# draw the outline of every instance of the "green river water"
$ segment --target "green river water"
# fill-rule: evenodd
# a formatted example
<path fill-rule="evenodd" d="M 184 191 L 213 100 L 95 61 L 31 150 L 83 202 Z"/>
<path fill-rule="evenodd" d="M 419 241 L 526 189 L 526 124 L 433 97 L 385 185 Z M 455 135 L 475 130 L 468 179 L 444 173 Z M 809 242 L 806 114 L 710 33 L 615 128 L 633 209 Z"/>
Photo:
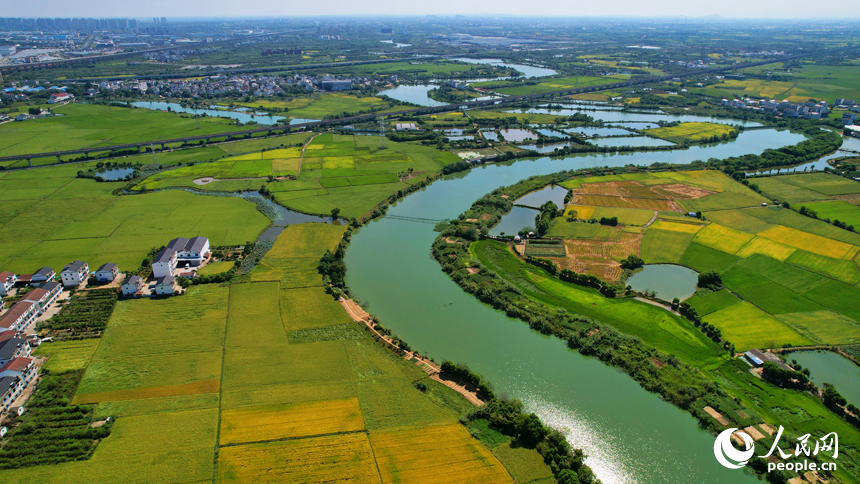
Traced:
<path fill-rule="evenodd" d="M 727 470 L 717 463 L 713 454 L 714 437 L 699 428 L 695 418 L 646 391 L 624 373 L 567 348 L 563 341 L 538 334 L 520 320 L 511 319 L 461 290 L 430 257 L 430 247 L 436 235 L 432 223 L 419 223 L 385 217 L 362 228 L 353 238 L 346 257 L 349 285 L 355 296 L 370 304 L 368 310 L 416 349 L 440 361 L 446 359 L 466 363 L 493 383 L 497 394 L 517 398 L 550 425 L 562 431 L 573 445 L 585 449 L 588 463 L 604 483 L 735 483 L 756 481 L 739 470 Z M 658 161 L 681 163 L 751 153 L 801 142 L 802 136 L 784 131 L 760 130 L 744 132 L 734 141 L 682 151 L 604 155 L 589 154 L 556 159 L 543 158 L 483 166 L 445 178 L 409 196 L 390 209 L 387 214 L 430 219 L 455 218 L 481 196 L 498 187 L 511 184 L 532 175 L 596 166 L 647 165 Z"/>

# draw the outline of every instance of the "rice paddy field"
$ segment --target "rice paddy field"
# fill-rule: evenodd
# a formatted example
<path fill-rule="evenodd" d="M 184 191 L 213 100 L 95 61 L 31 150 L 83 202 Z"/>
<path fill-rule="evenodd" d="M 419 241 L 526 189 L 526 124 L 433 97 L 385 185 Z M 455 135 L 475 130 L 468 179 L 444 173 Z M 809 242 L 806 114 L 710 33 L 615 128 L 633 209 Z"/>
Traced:
<path fill-rule="evenodd" d="M 685 141 L 706 141 L 715 136 L 720 137 L 724 135 L 728 136 L 737 129 L 725 124 L 701 122 L 687 122 L 674 126 L 644 130 L 650 136 L 663 139 L 677 143 L 682 143 Z"/>
<path fill-rule="evenodd" d="M 419 176 L 408 180 L 413 183 L 437 172 L 447 164 L 460 159 L 454 154 L 415 144 L 388 142 L 385 150 L 380 150 L 376 137 L 323 134 L 315 137 L 303 148 L 277 148 L 231 156 L 207 163 L 202 163 L 161 172 L 151 176 L 137 185 L 135 189 L 155 190 L 160 188 L 183 187 L 199 190 L 255 190 L 263 186 L 272 193 L 277 203 L 305 213 L 328 214 L 337 207 L 343 217 L 359 217 L 369 212 L 392 194 L 409 186 L 397 175 L 412 170 Z M 287 176 L 298 179 L 277 179 L 270 182 L 268 178 Z M 203 178 L 213 178 L 214 181 L 202 184 L 198 181 Z"/>
<path fill-rule="evenodd" d="M 123 184 L 74 178 L 81 166 L 60 166 L 1 174 L 0 194 L 5 208 L 0 219 L 0 268 L 26 274 L 44 266 L 58 269 L 71 261 L 82 260 L 95 268 L 106 262 L 118 263 L 121 271 L 137 268 L 151 248 L 163 246 L 174 237 L 207 236 L 212 246 L 239 245 L 255 238 L 270 222 L 252 203 L 238 198 L 205 197 L 181 191 L 169 191 L 116 197 L 110 193 Z"/>
<path fill-rule="evenodd" d="M 614 75 L 612 76 L 583 76 L 569 77 L 549 78 L 542 80 L 535 85 L 521 85 L 521 83 L 514 81 L 490 81 L 474 83 L 473 86 L 478 87 L 490 88 L 495 91 L 509 95 L 525 95 L 535 93 L 542 93 L 574 88 L 593 86 L 604 84 L 609 84 L 629 79 L 629 75 Z"/>
<path fill-rule="evenodd" d="M 74 402 L 95 404 L 97 415 L 115 419 L 112 434 L 101 442 L 90 460 L 0 472 L 3 483 L 74 482 L 112 483 L 239 482 L 426 482 L 429 468 L 435 482 L 458 482 L 474 478 L 492 482 L 514 482 L 507 468 L 540 475 L 542 459 L 535 450 L 524 449 L 495 455 L 460 424 L 457 418 L 471 406 L 458 393 L 428 378 L 416 365 L 386 350 L 346 314 L 342 307 L 323 289 L 315 264 L 325 251 L 336 247 L 345 228 L 321 223 L 290 225 L 279 237 L 249 282 L 192 286 L 184 296 L 157 300 L 120 300 L 101 339 L 44 344 L 39 351 L 54 369 L 86 368 Z M 429 387 L 425 394 L 414 387 L 419 379 Z M 290 280 L 316 281 L 297 287 Z"/>

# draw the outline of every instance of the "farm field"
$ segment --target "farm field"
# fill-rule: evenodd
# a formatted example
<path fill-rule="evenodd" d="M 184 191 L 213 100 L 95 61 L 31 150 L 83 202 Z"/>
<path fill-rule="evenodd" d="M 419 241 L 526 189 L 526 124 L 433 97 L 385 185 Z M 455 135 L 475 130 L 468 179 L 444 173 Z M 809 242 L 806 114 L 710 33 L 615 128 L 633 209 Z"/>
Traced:
<path fill-rule="evenodd" d="M 25 123 L 8 123 L 0 126 L 0 151 L 7 155 L 75 149 L 180 137 L 230 132 L 248 128 L 233 124 L 224 118 L 210 117 L 200 119 L 200 129 L 197 128 L 197 121 L 190 117 L 183 117 L 176 114 L 135 108 L 114 107 L 91 104 L 72 103 L 53 109 L 62 116 L 31 120 Z"/>
<path fill-rule="evenodd" d="M 809 344 L 812 342 L 777 319 L 749 303 L 742 302 L 711 313 L 703 317 L 704 321 L 713 325 L 720 329 L 724 338 L 733 343 L 738 351 L 745 351 L 751 348 L 774 348 L 786 343 L 797 345 Z"/>
<path fill-rule="evenodd" d="M 720 139 L 724 136 L 727 137 L 737 129 L 725 124 L 701 122 L 687 122 L 675 126 L 650 129 L 644 131 L 650 136 L 667 140 L 676 143 L 704 141 L 709 141 L 715 138 Z"/>
<path fill-rule="evenodd" d="M 41 350 L 55 368 L 86 368 L 74 401 L 98 404 L 97 414 L 117 419 L 111 435 L 100 444 L 91 460 L 0 472 L 3 482 L 17 483 L 54 482 L 117 482 L 116 476 L 131 472 L 135 483 L 210 482 L 214 474 L 220 482 L 283 479 L 298 482 L 344 479 L 356 482 L 423 482 L 414 466 L 433 461 L 446 480 L 469 474 L 498 482 L 513 482 L 502 462 L 458 423 L 458 417 L 471 406 L 458 394 L 428 378 L 417 366 L 385 350 L 354 322 L 320 284 L 297 288 L 285 283 L 294 278 L 317 279 L 316 263 L 325 251 L 337 246 L 345 227 L 322 224 L 289 225 L 261 263 L 268 280 L 236 284 L 192 286 L 184 296 L 161 300 L 119 301 L 102 339 L 43 345 Z M 522 450 L 501 460 L 543 462 L 535 450 Z M 166 438 L 160 430 L 162 423 L 177 431 Z M 427 384 L 426 394 L 415 388 L 415 380 Z M 423 445 L 413 437 L 433 435 Z M 440 441 L 447 450 L 439 453 Z"/>
<path fill-rule="evenodd" d="M 99 343 L 98 339 L 76 340 L 54 342 L 42 344 L 33 351 L 33 355 L 50 357 L 44 368 L 53 372 L 60 372 L 72 370 L 77 370 L 86 368 Z"/>
<path fill-rule="evenodd" d="M 308 213 L 329 214 L 332 209 L 339 208 L 344 217 L 358 217 L 370 211 L 378 204 L 397 191 L 408 187 L 397 175 L 410 170 L 428 174 L 436 173 L 445 165 L 459 159 L 455 155 L 428 147 L 403 143 L 389 142 L 386 151 L 378 151 L 377 138 L 323 134 L 315 137 L 305 148 L 304 156 L 299 148 L 274 149 L 225 158 L 218 161 L 183 167 L 155 174 L 138 184 L 135 189 L 155 189 L 171 187 L 184 187 L 202 190 L 238 190 L 257 189 L 264 185 L 272 192 L 277 202 L 289 208 Z M 277 180 L 269 182 L 267 176 L 298 176 L 298 180 Z M 203 185 L 195 184 L 195 179 L 212 176 L 216 181 Z"/>
<path fill-rule="evenodd" d="M 837 220 L 846 223 L 855 227 L 860 227 L 860 206 L 855 205 L 841 200 L 835 200 L 833 201 L 827 201 L 808 203 L 803 205 L 817 213 L 819 218 L 825 218 L 833 221 Z"/>
<path fill-rule="evenodd" d="M 109 193 L 123 184 L 74 178 L 79 166 L 60 166 L 6 174 L 0 181 L 0 196 L 9 207 L 0 218 L 0 267 L 20 273 L 30 273 L 40 267 L 47 266 L 59 269 L 70 261 L 84 260 L 93 268 L 107 262 L 117 263 L 122 271 L 138 268 L 149 249 L 162 246 L 175 237 L 207 236 L 212 246 L 241 244 L 254 239 L 270 222 L 249 202 L 238 198 L 206 197 L 180 191 L 169 191 L 129 196 L 114 196 Z M 37 178 L 40 188 L 31 188 Z"/>
<path fill-rule="evenodd" d="M 629 75 L 599 76 L 583 76 L 556 78 L 548 78 L 540 81 L 534 85 L 517 85 L 521 83 L 514 81 L 493 81 L 479 82 L 474 84 L 475 87 L 491 89 L 498 92 L 509 95 L 524 95 L 534 93 L 543 93 L 567 89 L 600 85 L 605 84 L 609 84 L 629 79 Z"/>
<path fill-rule="evenodd" d="M 323 93 L 315 96 L 295 98 L 289 101 L 277 101 L 262 99 L 249 103 L 236 103 L 250 108 L 277 109 L 284 109 L 290 117 L 306 119 L 322 119 L 328 116 L 354 115 L 364 111 L 387 112 L 402 109 L 380 98 L 374 97 L 358 97 L 340 93 Z"/>

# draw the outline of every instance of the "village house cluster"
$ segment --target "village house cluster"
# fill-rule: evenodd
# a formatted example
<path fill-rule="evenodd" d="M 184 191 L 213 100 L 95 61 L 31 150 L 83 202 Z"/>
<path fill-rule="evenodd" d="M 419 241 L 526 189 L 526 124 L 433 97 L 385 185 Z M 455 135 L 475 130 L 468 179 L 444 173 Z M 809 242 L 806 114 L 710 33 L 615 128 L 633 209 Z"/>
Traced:
<path fill-rule="evenodd" d="M 301 87 L 308 91 L 349 91 L 357 84 L 371 85 L 376 82 L 368 78 L 357 78 L 339 79 L 328 76 L 310 76 L 297 74 L 291 77 L 256 75 L 215 75 L 200 79 L 155 81 L 135 80 L 101 81 L 97 88 L 89 91 L 91 96 L 103 91 L 110 93 L 123 90 L 131 90 L 142 94 L 149 93 L 161 96 L 178 98 L 183 97 L 219 96 L 235 93 L 260 97 L 268 97 L 284 93 L 289 89 Z"/>
<path fill-rule="evenodd" d="M 73 291 L 86 289 L 94 281 L 97 287 L 114 287 L 125 297 L 170 296 L 177 292 L 176 277 L 192 278 L 197 276 L 193 269 L 205 265 L 211 258 L 209 239 L 200 236 L 191 238 L 174 238 L 151 261 L 152 278 L 149 283 L 137 274 L 130 274 L 122 281 L 119 266 L 114 263 L 105 263 L 93 272 L 85 261 L 74 261 L 64 266 L 58 274 L 51 267 L 43 267 L 30 274 L 18 274 L 8 271 L 0 271 L 0 402 L 0 414 L 19 407 L 28 394 L 25 389 L 33 382 L 38 371 L 36 363 L 30 356 L 32 347 L 38 346 L 41 342 L 35 331 L 37 322 L 49 319 L 59 312 L 61 304 L 57 302 L 69 299 Z M 7 309 L 6 300 L 14 300 Z"/>
<path fill-rule="evenodd" d="M 825 101 L 814 102 L 810 101 L 799 103 L 794 103 L 787 100 L 780 101 L 774 100 L 745 98 L 729 100 L 723 98 L 720 105 L 728 107 L 757 110 L 780 115 L 791 118 L 816 119 L 820 119 L 826 117 L 829 112 L 828 103 Z"/>

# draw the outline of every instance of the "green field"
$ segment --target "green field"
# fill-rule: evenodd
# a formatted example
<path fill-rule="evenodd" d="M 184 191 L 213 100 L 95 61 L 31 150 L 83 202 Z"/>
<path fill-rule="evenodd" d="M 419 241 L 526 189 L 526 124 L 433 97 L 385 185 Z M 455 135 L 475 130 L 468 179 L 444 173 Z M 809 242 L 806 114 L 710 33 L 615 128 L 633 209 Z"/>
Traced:
<path fill-rule="evenodd" d="M 44 367 L 46 369 L 53 372 L 59 372 L 71 370 L 77 370 L 86 368 L 99 343 L 98 339 L 76 340 L 54 342 L 42 344 L 33 351 L 33 355 L 49 357 Z"/>
<path fill-rule="evenodd" d="M 180 191 L 170 191 L 127 196 L 114 196 L 109 193 L 123 184 L 73 178 L 80 166 L 62 166 L 6 174 L 0 180 L 0 196 L 9 207 L 0 220 L 0 266 L 21 273 L 29 273 L 44 265 L 58 269 L 71 261 L 82 260 L 95 267 L 107 262 L 118 263 L 121 271 L 137 268 L 150 248 L 163 246 L 174 237 L 207 236 L 212 246 L 242 244 L 255 238 L 270 222 L 252 203 L 236 198 L 206 197 Z"/>
<path fill-rule="evenodd" d="M 855 227 L 860 227 L 860 206 L 855 205 L 841 200 L 836 200 L 832 201 L 826 201 L 802 204 L 817 213 L 819 218 L 826 219 L 833 221 L 837 220 L 846 223 Z"/>
<path fill-rule="evenodd" d="M 723 289 L 716 292 L 713 292 L 702 295 L 695 295 L 686 301 L 696 310 L 699 316 L 704 316 L 736 304 L 740 304 L 743 301 L 727 290 Z"/>
<path fill-rule="evenodd" d="M 713 325 L 720 329 L 724 338 L 734 344 L 738 351 L 745 351 L 751 348 L 768 348 L 779 347 L 783 344 L 788 343 L 795 345 L 811 344 L 811 341 L 801 335 L 777 319 L 751 304 L 745 302 L 738 304 L 734 304 L 709 314 L 703 317 L 704 321 Z"/>
<path fill-rule="evenodd" d="M 646 263 L 675 263 L 680 262 L 682 255 L 693 240 L 695 234 L 649 228 L 645 232 L 641 245 L 641 254 Z"/>
<path fill-rule="evenodd" d="M 715 137 L 719 138 L 723 136 L 727 137 L 737 129 L 725 124 L 701 122 L 686 122 L 675 126 L 650 129 L 644 131 L 650 136 L 663 139 L 677 143 L 682 143 L 686 141 L 708 141 Z"/>
<path fill-rule="evenodd" d="M 402 107 L 393 107 L 388 101 L 375 97 L 359 97 L 338 93 L 321 93 L 308 97 L 298 97 L 288 101 L 259 100 L 251 103 L 245 102 L 236 104 L 254 108 L 268 109 L 273 108 L 286 110 L 286 115 L 296 118 L 311 119 L 322 119 L 328 116 L 346 114 L 356 114 L 363 111 L 386 112 L 402 109 Z"/>
<path fill-rule="evenodd" d="M 139 108 L 127 108 L 73 103 L 53 109 L 60 116 L 3 124 L 0 128 L 0 152 L 9 155 L 65 150 L 193 136 L 242 130 L 247 128 L 233 124 L 230 119 L 207 117 L 199 119 L 200 129 L 197 128 L 197 120 L 175 114 Z"/>
<path fill-rule="evenodd" d="M 474 83 L 473 87 L 486 88 L 491 89 L 507 95 L 525 95 L 535 93 L 543 93 L 561 90 L 609 84 L 629 79 L 629 75 L 614 75 L 601 77 L 591 76 L 581 76 L 543 79 L 534 84 L 528 83 L 523 84 L 517 81 L 489 81 Z"/>

